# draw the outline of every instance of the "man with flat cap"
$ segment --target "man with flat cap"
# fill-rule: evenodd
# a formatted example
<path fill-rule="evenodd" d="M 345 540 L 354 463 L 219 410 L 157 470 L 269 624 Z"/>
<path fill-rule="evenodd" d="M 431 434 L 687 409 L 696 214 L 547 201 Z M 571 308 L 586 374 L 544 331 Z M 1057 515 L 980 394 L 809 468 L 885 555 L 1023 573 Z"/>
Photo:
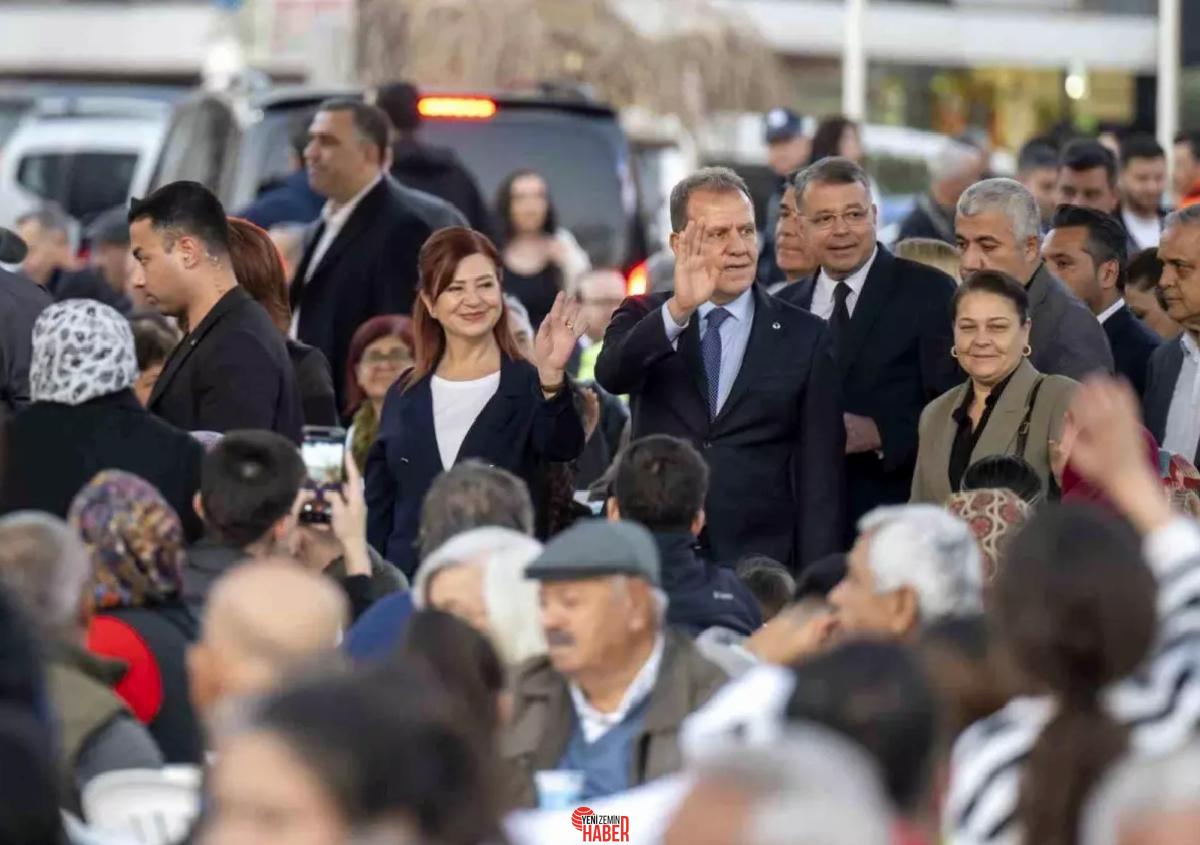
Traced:
<path fill-rule="evenodd" d="M 683 720 L 707 701 L 727 679 L 723 671 L 700 655 L 686 634 L 664 628 L 666 599 L 660 588 L 660 564 L 657 546 L 648 531 L 635 523 L 585 521 L 556 537 L 526 571 L 526 576 L 540 582 L 542 619 L 549 654 L 523 664 L 513 680 L 513 715 L 500 741 L 513 807 L 537 804 L 536 773 L 549 770 L 569 770 L 582 773 L 581 801 L 616 793 L 680 770 L 682 764 L 678 735 Z"/>
<path fill-rule="evenodd" d="M 14 411 L 29 401 L 29 372 L 32 355 L 32 326 L 43 310 L 53 302 L 51 295 L 42 287 L 24 276 L 4 269 L 4 264 L 17 265 L 25 259 L 27 251 L 26 244 L 15 232 L 0 227 L 0 411 Z"/>

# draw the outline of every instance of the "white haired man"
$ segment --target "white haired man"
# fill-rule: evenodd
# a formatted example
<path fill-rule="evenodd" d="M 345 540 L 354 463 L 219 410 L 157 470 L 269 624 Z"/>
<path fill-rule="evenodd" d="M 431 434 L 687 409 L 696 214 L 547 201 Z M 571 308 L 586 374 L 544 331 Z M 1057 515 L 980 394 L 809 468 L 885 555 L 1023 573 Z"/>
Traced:
<path fill-rule="evenodd" d="M 948 138 L 927 161 L 930 178 L 930 190 L 918 197 L 911 212 L 901 223 L 897 241 L 915 237 L 936 239 L 951 245 L 955 244 L 955 208 L 959 198 L 966 189 L 982 178 L 986 163 L 978 148 Z"/>
<path fill-rule="evenodd" d="M 865 633 L 903 640 L 939 619 L 982 612 L 982 564 L 979 549 L 967 525 L 940 508 L 928 504 L 877 508 L 859 521 L 859 536 L 847 559 L 847 575 L 828 596 L 835 610 L 838 630 L 847 634 Z"/>
<path fill-rule="evenodd" d="M 1041 374 L 1066 376 L 1081 381 L 1085 376 L 1100 371 L 1110 374 L 1115 370 L 1113 356 L 1103 328 L 1086 305 L 1049 271 L 1041 257 L 1041 219 L 1035 198 L 1024 185 L 1012 179 L 996 178 L 978 182 L 965 190 L 958 201 L 955 221 L 956 243 L 961 253 L 960 274 L 964 280 L 972 273 L 981 270 L 998 270 L 1010 275 L 1027 288 L 1032 326 L 1029 345 L 1031 363 Z"/>
<path fill-rule="evenodd" d="M 133 768 L 160 768 L 164 759 L 148 731 L 135 719 L 111 688 L 125 675 L 125 665 L 89 654 L 84 647 L 85 632 L 91 617 L 92 562 L 80 540 L 62 520 L 44 513 L 17 512 L 0 520 L 0 582 L 12 592 L 38 626 L 38 632 L 47 654 L 47 681 L 50 705 L 58 731 L 57 740 L 60 800 L 67 809 L 78 809 L 79 792 L 91 778 L 109 771 Z"/>

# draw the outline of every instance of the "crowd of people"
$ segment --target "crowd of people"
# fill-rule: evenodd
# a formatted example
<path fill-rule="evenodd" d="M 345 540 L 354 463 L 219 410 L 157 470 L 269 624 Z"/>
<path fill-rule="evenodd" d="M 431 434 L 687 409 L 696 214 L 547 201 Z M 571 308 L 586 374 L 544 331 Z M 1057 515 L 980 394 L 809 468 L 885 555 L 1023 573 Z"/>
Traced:
<path fill-rule="evenodd" d="M 670 193 L 672 271 L 665 289 L 628 297 L 620 268 L 596 267 L 555 217 L 550 184 L 534 169 L 509 175 L 490 213 L 461 161 L 422 142 L 415 88 L 399 83 L 368 101 L 325 101 L 291 139 L 298 171 L 232 216 L 205 185 L 172 182 L 90 227 L 90 267 L 76 259 L 70 218 L 47 206 L 0 233 L 2 311 L 0 315 L 0 841 L 17 845 L 137 842 L 485 845 L 593 841 L 724 844 L 1180 845 L 1195 842 L 1200 762 L 1200 204 L 1200 136 L 1182 134 L 1174 152 L 1177 208 L 1165 211 L 1166 153 L 1149 138 L 1033 140 L 1020 151 L 1017 179 L 993 177 L 979 138 L 947 139 L 896 244 L 884 243 L 858 126 L 840 117 L 812 127 L 784 108 L 766 115 L 766 139 L 780 183 L 761 222 L 746 183 L 730 168 L 703 167 Z"/>

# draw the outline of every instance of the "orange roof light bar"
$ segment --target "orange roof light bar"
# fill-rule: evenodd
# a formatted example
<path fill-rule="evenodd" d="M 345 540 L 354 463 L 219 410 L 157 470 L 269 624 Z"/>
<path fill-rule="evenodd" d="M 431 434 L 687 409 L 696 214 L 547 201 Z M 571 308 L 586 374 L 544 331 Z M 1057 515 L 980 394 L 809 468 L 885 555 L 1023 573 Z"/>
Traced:
<path fill-rule="evenodd" d="M 427 118 L 443 118 L 473 120 L 485 120 L 495 116 L 498 107 L 493 100 L 483 97 L 459 96 L 425 96 L 418 101 L 418 111 L 421 116 Z"/>

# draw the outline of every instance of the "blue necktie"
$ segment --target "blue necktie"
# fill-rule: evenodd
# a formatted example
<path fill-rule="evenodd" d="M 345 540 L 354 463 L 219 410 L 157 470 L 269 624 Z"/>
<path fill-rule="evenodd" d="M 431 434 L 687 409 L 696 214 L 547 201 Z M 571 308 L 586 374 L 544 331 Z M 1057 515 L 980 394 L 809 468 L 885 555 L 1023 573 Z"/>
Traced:
<path fill-rule="evenodd" d="M 717 307 L 708 313 L 706 330 L 701 340 L 700 349 L 707 382 L 710 417 L 715 418 L 718 408 L 722 347 L 719 329 L 722 323 L 732 315 L 725 308 Z"/>

